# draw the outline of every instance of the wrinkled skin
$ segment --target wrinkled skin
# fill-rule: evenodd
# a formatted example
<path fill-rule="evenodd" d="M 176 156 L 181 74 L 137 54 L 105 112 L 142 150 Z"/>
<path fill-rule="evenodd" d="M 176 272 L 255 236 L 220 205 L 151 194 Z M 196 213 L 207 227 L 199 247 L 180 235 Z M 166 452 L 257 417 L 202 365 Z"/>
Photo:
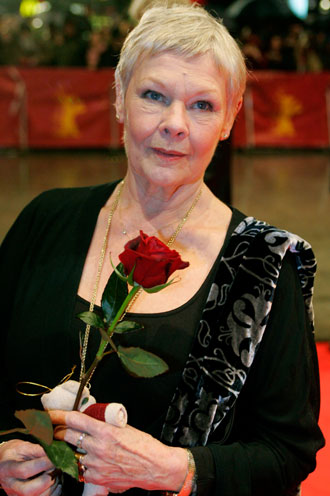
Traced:
<path fill-rule="evenodd" d="M 8 495 L 27 496 L 59 496 L 61 492 L 61 486 L 57 479 L 52 479 L 50 473 L 54 470 L 54 466 L 45 454 L 44 450 L 40 445 L 18 440 L 11 440 L 0 447 L 0 483 L 2 487 Z"/>
<path fill-rule="evenodd" d="M 55 430 L 55 437 L 76 446 L 79 437 L 82 431 L 87 434 L 84 438 L 82 447 L 87 453 L 83 458 L 82 462 L 86 469 L 84 477 L 86 482 L 106 487 L 111 492 L 120 493 L 133 487 L 137 487 L 149 490 L 166 490 L 179 491 L 184 481 L 187 469 L 187 456 L 185 450 L 181 448 L 168 447 L 151 436 L 128 425 L 124 427 L 117 427 L 92 418 L 80 412 L 69 412 L 54 410 L 49 413 L 54 424 L 58 424 Z"/>

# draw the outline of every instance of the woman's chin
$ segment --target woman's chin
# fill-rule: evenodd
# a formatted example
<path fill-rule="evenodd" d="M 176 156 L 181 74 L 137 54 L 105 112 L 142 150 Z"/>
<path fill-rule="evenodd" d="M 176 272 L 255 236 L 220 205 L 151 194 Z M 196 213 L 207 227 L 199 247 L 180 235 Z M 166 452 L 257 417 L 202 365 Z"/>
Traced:
<path fill-rule="evenodd" d="M 178 176 L 178 174 L 153 174 L 149 175 L 142 175 L 142 178 L 149 188 L 156 189 L 170 190 L 173 191 L 177 190 L 178 188 L 187 184 L 190 183 L 189 176 Z"/>
<path fill-rule="evenodd" d="M 159 188 L 171 188 L 171 189 L 180 187 L 180 186 L 191 182 L 191 173 L 182 169 L 184 168 L 166 167 L 154 165 L 151 167 L 142 167 L 138 169 L 140 170 L 135 169 L 135 170 L 129 167 L 128 172 L 132 172 L 133 176 L 137 177 L 137 182 L 141 184 L 145 184 Z"/>

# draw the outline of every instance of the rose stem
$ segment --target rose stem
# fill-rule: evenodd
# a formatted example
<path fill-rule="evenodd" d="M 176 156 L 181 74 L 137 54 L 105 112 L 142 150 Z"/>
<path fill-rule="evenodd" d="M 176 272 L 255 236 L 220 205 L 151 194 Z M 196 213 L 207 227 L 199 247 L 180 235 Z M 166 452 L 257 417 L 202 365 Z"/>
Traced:
<path fill-rule="evenodd" d="M 114 331 L 115 327 L 122 316 L 129 303 L 135 295 L 139 290 L 141 286 L 137 285 L 132 288 L 126 297 L 118 311 L 114 319 L 108 329 L 107 333 L 109 337 L 108 341 L 102 338 L 102 339 L 98 350 L 93 362 L 86 373 L 82 377 L 75 401 L 73 408 L 73 410 L 78 410 L 78 408 L 83 391 L 83 390 L 89 379 L 92 373 L 102 359 L 104 355 L 104 351 L 109 341 L 113 351 L 117 353 L 117 349 L 115 344 L 111 338 Z"/>

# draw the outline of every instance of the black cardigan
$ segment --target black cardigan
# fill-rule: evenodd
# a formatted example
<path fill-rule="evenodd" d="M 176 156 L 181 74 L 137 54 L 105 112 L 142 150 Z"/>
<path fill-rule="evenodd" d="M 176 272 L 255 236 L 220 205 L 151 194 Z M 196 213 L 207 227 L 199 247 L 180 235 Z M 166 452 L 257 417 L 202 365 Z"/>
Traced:
<path fill-rule="evenodd" d="M 273 496 L 289 495 L 291 490 L 314 469 L 316 452 L 324 443 L 317 424 L 319 405 L 319 391 L 317 361 L 313 337 L 306 315 L 295 265 L 291 256 L 286 256 L 281 272 L 267 329 L 247 380 L 232 412 L 210 437 L 207 446 L 191 448 L 199 466 L 212 454 L 216 475 L 214 494 L 225 496 Z M 16 382 L 28 380 L 49 385 L 57 384 L 77 361 L 77 346 L 70 336 L 75 300 L 84 263 L 99 211 L 112 193 L 115 184 L 94 187 L 54 190 L 38 196 L 21 214 L 7 236 L 1 248 L 1 299 L 3 312 L 1 342 L 0 428 L 11 427 L 13 410 L 31 407 L 40 408 L 40 400 L 16 395 L 15 388 Z M 207 482 L 199 479 L 199 493 Z M 56 300 L 56 309 L 51 305 Z"/>

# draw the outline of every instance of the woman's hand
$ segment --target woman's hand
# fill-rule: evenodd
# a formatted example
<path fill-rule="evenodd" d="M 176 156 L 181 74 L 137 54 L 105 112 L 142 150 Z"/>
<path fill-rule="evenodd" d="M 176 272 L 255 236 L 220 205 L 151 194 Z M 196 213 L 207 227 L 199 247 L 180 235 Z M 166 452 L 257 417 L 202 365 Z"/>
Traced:
<path fill-rule="evenodd" d="M 45 454 L 44 450 L 40 445 L 18 440 L 12 440 L 7 442 L 0 447 L 0 484 L 4 490 L 8 495 L 45 496 L 59 496 L 61 493 L 61 486 L 57 479 L 53 479 L 50 474 L 54 470 L 54 466 Z"/>
<path fill-rule="evenodd" d="M 98 485 L 104 486 L 111 492 L 122 492 L 133 487 L 137 487 L 149 490 L 160 490 L 179 491 L 184 481 L 187 470 L 187 456 L 185 450 L 181 448 L 168 447 L 149 435 L 130 426 L 118 427 L 96 420 L 80 412 L 70 412 L 56 410 L 48 412 L 54 424 L 61 424 L 55 430 L 55 437 L 76 446 L 81 433 L 86 433 L 81 446 L 86 452 L 81 461 L 86 468 L 84 475 L 85 481 Z"/>

